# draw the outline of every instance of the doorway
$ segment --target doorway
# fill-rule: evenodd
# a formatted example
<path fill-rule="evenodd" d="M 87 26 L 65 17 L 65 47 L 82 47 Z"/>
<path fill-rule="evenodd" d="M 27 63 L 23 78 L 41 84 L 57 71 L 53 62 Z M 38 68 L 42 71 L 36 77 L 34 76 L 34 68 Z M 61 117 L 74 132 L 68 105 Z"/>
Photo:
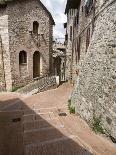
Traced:
<path fill-rule="evenodd" d="M 34 55 L 33 56 L 33 78 L 36 78 L 40 76 L 40 52 L 39 51 L 35 51 Z"/>

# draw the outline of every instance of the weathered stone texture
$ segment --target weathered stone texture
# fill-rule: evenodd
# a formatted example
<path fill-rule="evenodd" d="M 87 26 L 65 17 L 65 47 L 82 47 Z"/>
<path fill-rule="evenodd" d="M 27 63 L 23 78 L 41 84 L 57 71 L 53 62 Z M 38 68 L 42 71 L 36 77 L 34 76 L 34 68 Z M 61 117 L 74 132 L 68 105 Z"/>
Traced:
<path fill-rule="evenodd" d="M 7 73 L 9 68 L 9 74 L 5 76 L 7 77 L 5 78 L 12 79 L 9 82 L 11 86 L 9 86 L 10 88 L 17 86 L 21 86 L 26 84 L 30 82 L 29 81 L 33 80 L 33 55 L 36 50 L 40 53 L 42 59 L 41 60 L 41 75 L 44 75 L 49 74 L 51 67 L 52 48 L 53 22 L 50 15 L 49 14 L 43 6 L 38 0 L 32 0 L 18 1 L 19 0 L 8 3 L 6 8 L 2 11 L 6 13 L 5 14 L 6 20 L 4 20 L 4 25 L 5 26 L 1 25 L 6 28 L 6 32 L 5 34 L 4 29 L 4 28 L 2 29 L 0 34 L 2 35 L 3 44 L 6 49 L 4 50 L 6 51 L 8 56 L 4 58 L 4 61 L 7 61 L 7 65 L 4 66 L 8 69 L 6 69 L 5 73 Z M 19 65 L 19 54 L 22 50 L 26 51 L 27 55 L 27 66 L 21 65 Z M 39 32 L 38 38 L 33 32 L 33 22 L 36 21 L 39 23 Z M 1 20 L 0 18 L 1 22 L 3 18 L 4 17 L 2 13 L 1 14 Z M 6 33 L 6 38 L 7 39 L 4 39 L 5 35 Z"/>
<path fill-rule="evenodd" d="M 67 80 L 71 80 L 72 78 L 72 73 L 73 75 L 72 70 L 72 56 L 73 42 L 73 36 L 74 38 L 73 34 L 74 36 L 73 30 L 74 18 L 76 14 L 77 10 L 78 9 L 72 10 L 74 9 L 70 9 L 67 14 L 67 31 L 68 41 L 66 47 L 66 60 L 67 58 L 66 63 L 66 78 Z M 71 33 L 70 29 L 72 26 L 72 40 L 71 37 Z"/>
<path fill-rule="evenodd" d="M 104 128 L 110 135 L 116 138 L 116 110 L 115 112 L 116 106 L 116 1 L 113 1 L 113 3 L 107 7 L 107 3 L 103 5 L 101 9 L 105 8 L 97 17 L 95 23 L 95 27 L 87 53 L 83 61 L 80 62 L 80 67 L 79 65 L 80 71 L 79 76 L 75 85 L 75 88 L 72 94 L 71 100 L 73 105 L 74 104 L 76 108 L 76 112 L 78 113 L 85 119 L 89 122 L 93 122 L 93 116 L 95 113 L 95 116 L 101 120 L 102 120 L 102 124 Z M 110 0 L 109 3 L 111 2 Z"/>
<path fill-rule="evenodd" d="M 2 49 L 1 49 L 3 52 L 4 68 L 5 73 L 6 89 L 9 90 L 11 89 L 12 82 L 11 77 L 11 71 L 10 60 L 9 45 L 9 41 L 8 26 L 8 15 L 5 9 L 5 8 L 1 9 L 0 10 L 0 32 L 2 45 L 1 46 Z"/>
<path fill-rule="evenodd" d="M 44 77 L 30 83 L 24 87 L 19 89 L 18 90 L 17 92 L 19 93 L 31 95 L 41 92 L 46 91 L 52 88 L 56 88 L 57 87 L 56 76 L 52 76 L 48 77 L 50 76 L 46 77 L 48 76 Z"/>

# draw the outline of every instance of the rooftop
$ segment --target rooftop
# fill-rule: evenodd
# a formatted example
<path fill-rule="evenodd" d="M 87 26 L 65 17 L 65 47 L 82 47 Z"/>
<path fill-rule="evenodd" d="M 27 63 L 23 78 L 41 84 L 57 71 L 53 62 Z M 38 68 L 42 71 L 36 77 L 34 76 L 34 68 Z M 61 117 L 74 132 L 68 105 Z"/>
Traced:
<path fill-rule="evenodd" d="M 48 10 L 43 4 L 40 0 L 38 0 L 41 4 L 44 9 L 46 10 L 53 22 L 53 25 L 55 25 L 54 19 L 53 18 L 51 14 Z M 0 5 L 5 5 L 6 4 L 7 6 L 7 3 L 15 1 L 20 1 L 18 0 L 0 0 Z M 25 0 L 21 0 L 23 1 Z"/>

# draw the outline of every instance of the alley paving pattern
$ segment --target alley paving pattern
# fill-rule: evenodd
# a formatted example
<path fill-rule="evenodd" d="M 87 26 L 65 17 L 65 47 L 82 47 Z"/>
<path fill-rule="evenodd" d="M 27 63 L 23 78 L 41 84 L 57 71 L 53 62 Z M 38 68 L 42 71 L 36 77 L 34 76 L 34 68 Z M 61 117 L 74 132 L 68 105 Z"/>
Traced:
<path fill-rule="evenodd" d="M 55 89 L 50 90 L 31 96 L 21 96 L 17 94 L 4 94 L 0 95 L 0 100 L 5 103 L 0 105 L 0 109 L 8 108 L 8 110 L 14 110 L 19 108 L 23 113 L 23 137 L 24 151 L 24 155 L 89 155 L 93 154 L 100 155 L 116 155 L 116 145 L 110 141 L 100 135 L 96 135 L 90 128 L 85 121 L 81 119 L 78 115 L 70 114 L 68 108 L 68 99 L 70 98 L 72 90 L 72 85 L 66 83 Z M 12 98 L 16 98 L 14 104 Z M 11 102 L 7 104 L 9 98 Z"/>

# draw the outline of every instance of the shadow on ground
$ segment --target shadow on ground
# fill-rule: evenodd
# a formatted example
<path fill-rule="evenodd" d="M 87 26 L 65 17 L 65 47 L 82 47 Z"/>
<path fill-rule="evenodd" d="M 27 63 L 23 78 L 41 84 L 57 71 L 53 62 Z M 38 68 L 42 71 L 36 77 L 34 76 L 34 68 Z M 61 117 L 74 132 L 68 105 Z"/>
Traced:
<path fill-rule="evenodd" d="M 59 117 L 58 113 L 54 113 L 54 111 L 50 111 L 47 109 L 37 109 L 33 102 L 33 104 L 28 105 L 23 101 L 19 98 L 16 98 L 4 101 L 0 101 L 0 155 L 91 155 L 91 153 L 82 147 L 77 143 L 75 141 L 75 136 L 73 135 L 69 135 L 65 128 L 59 120 L 58 122 L 58 117 Z M 59 116 L 62 117 L 66 117 L 65 115 L 63 116 Z"/>

